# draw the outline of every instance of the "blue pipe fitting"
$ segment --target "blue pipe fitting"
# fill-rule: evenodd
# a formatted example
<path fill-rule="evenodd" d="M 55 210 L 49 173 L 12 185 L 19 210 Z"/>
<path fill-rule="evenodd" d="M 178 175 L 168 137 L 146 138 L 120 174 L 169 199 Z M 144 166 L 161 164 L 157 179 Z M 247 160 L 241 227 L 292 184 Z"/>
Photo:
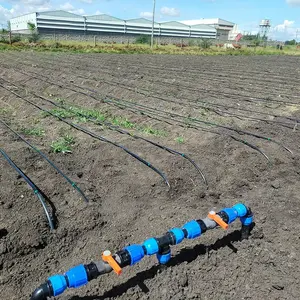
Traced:
<path fill-rule="evenodd" d="M 69 284 L 68 285 L 69 288 L 77 288 L 87 284 L 88 283 L 88 279 L 86 270 L 84 266 L 85 265 L 80 265 L 71 269 L 65 273 L 65 275 L 68 279 Z"/>
<path fill-rule="evenodd" d="M 185 224 L 183 227 L 187 232 L 187 238 L 189 239 L 193 239 L 199 237 L 201 234 L 201 228 L 198 222 L 194 220 Z"/>
<path fill-rule="evenodd" d="M 61 275 L 55 275 L 49 278 L 48 279 L 48 280 L 51 284 L 53 292 L 53 296 L 57 296 L 63 293 L 67 288 L 67 282 L 65 276 Z"/>
<path fill-rule="evenodd" d="M 130 265 L 133 265 L 142 260 L 145 255 L 153 255 L 155 254 L 160 264 L 167 264 L 171 258 L 171 253 L 170 248 L 174 243 L 178 244 L 182 242 L 184 238 L 193 239 L 198 237 L 208 229 L 214 229 L 210 228 L 202 227 L 205 220 L 192 220 L 184 225 L 182 228 L 173 228 L 165 235 L 156 239 L 152 237 L 148 239 L 141 245 L 132 245 L 125 248 L 123 250 L 128 252 L 128 255 L 120 256 L 120 259 L 124 258 L 125 266 L 129 265 L 129 256 L 131 260 Z M 92 280 L 103 274 L 111 271 L 110 268 L 103 270 L 99 270 L 95 269 L 95 264 L 91 263 L 90 265 L 80 265 L 71 269 L 63 275 L 56 275 L 49 278 L 48 281 L 36 289 L 31 296 L 31 300 L 44 300 L 48 297 L 57 296 L 63 293 L 68 287 L 73 288 L 77 288 L 86 284 L 88 280 Z M 243 204 L 239 203 L 230 208 L 225 208 L 221 211 L 228 216 L 228 223 L 231 223 L 239 218 L 242 224 L 241 239 L 247 239 L 249 235 L 253 221 L 253 215 L 250 208 L 248 208 Z M 89 279 L 87 273 L 89 271 Z M 91 265 L 90 270 L 88 267 Z"/>
<path fill-rule="evenodd" d="M 158 260 L 160 264 L 166 264 L 170 261 L 171 257 L 171 251 L 167 252 L 169 253 L 163 254 L 158 254 L 156 255 Z"/>
<path fill-rule="evenodd" d="M 131 262 L 130 264 L 131 266 L 137 263 L 143 259 L 145 254 L 144 251 L 144 250 L 142 245 L 132 245 L 125 247 L 124 250 L 127 250 L 131 258 Z"/>
<path fill-rule="evenodd" d="M 151 238 L 149 239 L 145 241 L 144 241 L 143 245 L 146 249 L 146 254 L 148 255 L 152 255 L 158 253 L 159 249 L 159 246 L 157 240 L 155 238 Z"/>
<path fill-rule="evenodd" d="M 248 212 L 247 208 L 244 204 L 238 203 L 240 204 L 233 205 L 235 206 L 231 207 L 237 211 L 237 216 L 240 218 L 246 216 Z"/>
<path fill-rule="evenodd" d="M 171 234 L 172 232 L 175 237 L 175 243 L 176 245 L 182 242 L 184 238 L 184 233 L 182 229 L 178 228 L 174 228 L 169 231 Z"/>
<path fill-rule="evenodd" d="M 224 208 L 224 209 L 220 211 L 226 213 L 226 214 L 228 217 L 228 224 L 230 224 L 235 221 L 238 217 L 238 213 L 236 209 L 232 208 Z"/>
<path fill-rule="evenodd" d="M 248 226 L 252 224 L 253 222 L 253 217 L 252 215 L 247 217 L 242 217 L 240 218 L 242 225 Z"/>

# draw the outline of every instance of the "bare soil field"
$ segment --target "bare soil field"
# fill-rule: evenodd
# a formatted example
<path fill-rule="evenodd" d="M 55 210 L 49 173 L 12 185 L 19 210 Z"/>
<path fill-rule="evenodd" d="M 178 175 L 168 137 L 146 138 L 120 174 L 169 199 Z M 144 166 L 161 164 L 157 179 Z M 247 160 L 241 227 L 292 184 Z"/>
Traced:
<path fill-rule="evenodd" d="M 137 55 L 38 53 L 24 51 L 0 53 L 0 146 L 53 203 L 48 207 L 54 220 L 55 230 L 50 230 L 42 205 L 27 184 L 0 154 L 0 300 L 29 299 L 32 292 L 51 275 L 64 272 L 75 265 L 101 259 L 101 252 L 108 249 L 113 252 L 133 243 L 141 243 L 147 238 L 165 233 L 168 229 L 181 226 L 189 220 L 204 218 L 211 209 L 218 210 L 242 202 L 251 207 L 255 217 L 255 225 L 248 240 L 240 241 L 240 225 L 236 221 L 226 233 L 220 229 L 208 232 L 196 240 L 187 241 L 172 249 L 172 259 L 168 265 L 160 266 L 154 257 L 147 257 L 139 264 L 125 269 L 120 277 L 112 273 L 93 281 L 83 288 L 68 291 L 57 299 L 79 300 L 106 299 L 203 299 L 300 299 L 300 234 L 300 182 L 299 141 L 300 103 L 300 57 L 274 56 L 222 56 L 212 57 Z M 18 138 L 5 124 L 39 149 L 77 185 L 89 199 L 89 203 L 35 151 Z M 82 128 L 94 132 L 94 137 L 77 129 Z M 201 171 L 196 168 L 182 153 L 191 158 Z M 167 151 L 156 145 L 161 145 L 178 152 Z M 94 123 L 90 117 L 105 123 L 101 125 Z M 68 143 L 60 150 L 61 142 Z"/>

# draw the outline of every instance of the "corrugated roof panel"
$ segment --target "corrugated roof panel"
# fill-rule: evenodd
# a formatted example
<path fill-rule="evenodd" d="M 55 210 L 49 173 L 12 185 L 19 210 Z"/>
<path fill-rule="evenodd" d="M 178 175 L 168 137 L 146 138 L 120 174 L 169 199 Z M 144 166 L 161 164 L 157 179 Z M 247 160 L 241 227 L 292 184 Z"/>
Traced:
<path fill-rule="evenodd" d="M 202 30 L 216 32 L 216 30 L 213 26 L 201 24 L 197 24 L 199 25 L 192 25 L 191 28 L 193 30 Z"/>
<path fill-rule="evenodd" d="M 127 25 L 128 24 L 132 23 L 139 24 L 145 24 L 149 25 L 148 24 L 152 26 L 152 21 L 149 20 L 144 18 L 139 18 L 135 19 L 132 19 L 126 20 Z M 156 21 L 155 24 L 157 24 Z"/>
<path fill-rule="evenodd" d="M 220 25 L 233 26 L 236 24 L 222 19 L 218 19 L 218 24 Z"/>
<path fill-rule="evenodd" d="M 171 22 L 166 22 L 160 23 L 162 29 L 163 28 L 184 28 L 188 29 L 190 27 L 182 23 L 175 21 L 169 21 Z"/>
<path fill-rule="evenodd" d="M 96 20 L 103 21 L 116 22 L 120 22 L 124 23 L 124 20 L 122 20 L 118 18 L 105 14 L 102 14 L 98 15 L 86 16 L 86 19 L 89 20 Z"/>
<path fill-rule="evenodd" d="M 207 19 L 191 20 L 181 21 L 181 23 L 188 25 L 197 25 L 202 24 L 220 26 L 224 25 L 225 26 L 234 26 L 235 24 L 231 22 L 219 18 L 215 18 L 213 19 Z"/>
<path fill-rule="evenodd" d="M 53 11 L 41 12 L 37 13 L 39 17 L 40 16 L 49 16 L 65 18 L 83 18 L 83 16 L 71 13 L 61 10 L 56 10 L 58 11 Z"/>

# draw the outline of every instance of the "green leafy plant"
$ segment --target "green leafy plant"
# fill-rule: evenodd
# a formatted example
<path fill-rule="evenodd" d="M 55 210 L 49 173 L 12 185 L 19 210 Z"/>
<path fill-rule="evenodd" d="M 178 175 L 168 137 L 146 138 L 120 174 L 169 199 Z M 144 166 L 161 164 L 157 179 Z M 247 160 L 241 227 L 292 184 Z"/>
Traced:
<path fill-rule="evenodd" d="M 68 153 L 72 153 L 72 145 L 76 144 L 75 143 L 75 138 L 70 135 L 67 135 L 63 137 L 56 141 L 53 141 L 51 145 L 51 148 L 54 153 L 61 153 L 65 154 Z"/>
<path fill-rule="evenodd" d="M 209 39 L 201 39 L 200 41 L 199 39 L 198 46 L 202 49 L 209 49 L 212 45 L 212 41 Z"/>
<path fill-rule="evenodd" d="M 12 43 L 16 43 L 21 41 L 22 40 L 21 35 L 17 34 L 18 35 L 13 35 L 11 39 Z"/>
<path fill-rule="evenodd" d="M 141 131 L 146 134 L 150 135 L 159 136 L 165 136 L 167 135 L 165 131 L 155 129 L 150 126 L 142 128 L 141 127 Z"/>
<path fill-rule="evenodd" d="M 131 122 L 126 118 L 120 117 L 115 117 L 112 119 L 112 123 L 115 125 L 120 126 L 118 127 L 130 128 L 134 128 L 135 126 L 135 124 Z"/>
<path fill-rule="evenodd" d="M 184 143 L 184 138 L 181 136 L 177 136 L 179 137 L 175 138 L 175 141 L 180 144 Z"/>
<path fill-rule="evenodd" d="M 37 136 L 43 136 L 45 135 L 45 131 L 41 128 L 22 128 L 21 130 L 24 134 L 28 135 Z"/>
<path fill-rule="evenodd" d="M 150 44 L 151 37 L 147 35 L 142 35 L 138 37 L 137 37 L 135 41 L 135 44 Z"/>
<path fill-rule="evenodd" d="M 28 21 L 27 26 L 31 33 L 29 37 L 28 36 L 28 41 L 31 43 L 32 42 L 36 43 L 40 38 L 39 34 L 37 33 L 37 29 L 35 24 L 29 22 Z"/>

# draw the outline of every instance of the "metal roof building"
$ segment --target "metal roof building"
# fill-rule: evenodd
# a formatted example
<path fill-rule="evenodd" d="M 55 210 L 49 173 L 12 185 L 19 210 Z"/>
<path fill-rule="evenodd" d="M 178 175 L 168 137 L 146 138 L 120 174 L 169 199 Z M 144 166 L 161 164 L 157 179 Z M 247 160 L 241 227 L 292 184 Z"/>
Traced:
<path fill-rule="evenodd" d="M 142 35 L 150 35 L 152 31 L 152 22 L 143 18 L 127 20 L 119 19 L 105 14 L 90 16 L 84 16 L 78 15 L 64 11 L 52 11 L 48 12 L 37 12 L 14 18 L 10 20 L 12 32 L 29 33 L 28 23 L 33 23 L 41 34 L 45 33 L 84 34 L 103 34 Z M 155 23 L 154 28 L 154 32 L 155 36 L 168 37 L 193 38 L 208 38 L 215 39 L 217 32 L 216 28 L 205 24 L 189 25 L 180 22 L 170 21 L 172 22 Z"/>
<path fill-rule="evenodd" d="M 235 30 L 233 29 L 236 28 L 236 24 L 219 18 L 214 18 L 212 19 L 204 19 L 192 20 L 182 21 L 182 23 L 187 25 L 194 26 L 198 24 L 205 25 L 213 26 L 217 31 L 217 38 L 221 40 L 229 40 L 231 36 L 231 32 Z"/>

